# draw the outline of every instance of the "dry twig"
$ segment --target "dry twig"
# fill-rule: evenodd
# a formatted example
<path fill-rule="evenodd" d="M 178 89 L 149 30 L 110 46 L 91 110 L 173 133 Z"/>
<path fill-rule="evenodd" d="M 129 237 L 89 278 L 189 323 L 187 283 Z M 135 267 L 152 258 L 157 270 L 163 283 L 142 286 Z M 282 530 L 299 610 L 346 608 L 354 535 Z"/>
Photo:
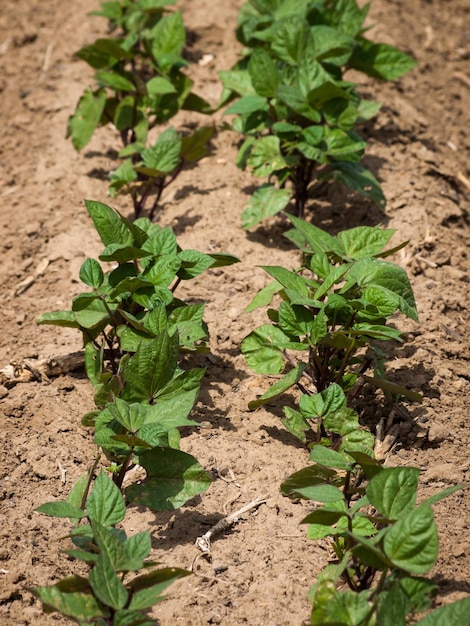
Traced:
<path fill-rule="evenodd" d="M 263 496 L 255 499 L 240 509 L 220 520 L 206 533 L 196 539 L 196 545 L 205 555 L 210 556 L 211 552 L 211 541 L 212 537 L 220 533 L 224 530 L 237 522 L 242 515 L 256 508 L 267 501 L 267 497 Z"/>

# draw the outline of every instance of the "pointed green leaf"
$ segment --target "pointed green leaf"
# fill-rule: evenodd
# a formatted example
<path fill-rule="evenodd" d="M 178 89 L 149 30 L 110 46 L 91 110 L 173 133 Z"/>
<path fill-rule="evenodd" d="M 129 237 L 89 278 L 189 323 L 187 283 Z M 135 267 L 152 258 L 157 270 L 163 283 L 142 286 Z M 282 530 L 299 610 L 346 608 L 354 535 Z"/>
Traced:
<path fill-rule="evenodd" d="M 413 509 L 416 501 L 418 483 L 420 472 L 418 468 L 404 467 L 399 467 L 395 468 L 387 468 L 372 478 L 366 489 L 367 495 L 372 505 L 385 517 L 392 520 L 400 519 L 401 516 Z"/>
<path fill-rule="evenodd" d="M 139 456 L 139 462 L 147 473 L 147 477 L 139 484 L 133 484 L 125 489 L 126 496 L 132 503 L 144 505 L 155 511 L 172 510 L 181 506 L 189 499 L 207 490 L 211 482 L 211 478 L 198 463 L 194 457 L 181 451 L 169 448 L 156 448 Z"/>
<path fill-rule="evenodd" d="M 110 614 L 108 608 L 102 605 L 95 596 L 92 589 L 89 584 L 88 580 L 76 575 L 64 578 L 54 585 L 49 587 L 37 587 L 32 589 L 33 593 L 41 600 L 47 609 L 51 609 L 57 611 L 63 615 L 73 618 L 81 623 L 90 623 L 90 621 L 100 618 L 108 618 Z"/>
<path fill-rule="evenodd" d="M 89 87 L 79 100 L 75 112 L 68 120 L 67 136 L 72 138 L 73 147 L 78 151 L 82 150 L 90 141 L 96 128 L 99 125 L 106 102 L 106 93 L 104 89 L 94 91 Z"/>
<path fill-rule="evenodd" d="M 285 362 L 283 351 L 288 348 L 295 346 L 299 347 L 302 344 L 294 344 L 289 337 L 278 328 L 269 323 L 261 326 L 247 336 L 242 342 L 241 349 L 245 357 L 250 368 L 258 373 L 267 374 L 280 374 L 284 370 Z"/>
<path fill-rule="evenodd" d="M 128 245 L 132 244 L 133 240 L 132 232 L 120 214 L 108 206 L 100 202 L 91 200 L 85 200 L 86 207 L 92 219 L 96 229 L 104 245 L 117 244 Z"/>
<path fill-rule="evenodd" d="M 383 545 L 385 553 L 394 565 L 410 573 L 421 574 L 427 573 L 435 563 L 438 555 L 438 538 L 433 513 L 430 506 L 421 506 L 403 516 L 392 526 L 388 530 L 385 536 Z"/>
<path fill-rule="evenodd" d="M 252 401 L 248 404 L 248 409 L 253 410 L 284 393 L 298 382 L 302 376 L 303 373 L 307 367 L 307 364 L 300 362 L 286 375 L 280 380 L 272 385 L 267 392 L 266 392 L 256 400 Z"/>
<path fill-rule="evenodd" d="M 349 66 L 362 72 L 372 77 L 385 80 L 394 80 L 400 77 L 417 66 L 417 62 L 412 57 L 390 45 L 381 43 L 375 43 L 364 38 L 360 38 L 359 43 L 356 47 L 349 61 Z"/>
<path fill-rule="evenodd" d="M 33 510 L 50 516 L 62 518 L 80 519 L 86 516 L 85 512 L 80 508 L 68 502 L 50 502 L 41 505 Z"/>
<path fill-rule="evenodd" d="M 128 592 L 114 570 L 108 558 L 101 554 L 89 575 L 89 580 L 93 590 L 98 599 L 106 605 L 115 610 L 123 609 L 128 599 Z"/>
<path fill-rule="evenodd" d="M 242 226 L 246 229 L 254 227 L 264 219 L 275 215 L 286 208 L 289 203 L 292 196 L 292 191 L 288 189 L 279 189 L 270 184 L 265 184 L 258 188 L 252 196 L 250 201 L 244 210 L 242 216 Z"/>
<path fill-rule="evenodd" d="M 79 272 L 79 277 L 81 281 L 90 287 L 94 289 L 99 288 L 102 284 L 104 280 L 104 274 L 102 269 L 99 263 L 94 259 L 88 258 L 82 265 Z"/>
<path fill-rule="evenodd" d="M 124 370 L 124 377 L 129 388 L 126 400 L 131 401 L 149 400 L 172 379 L 179 351 L 179 343 L 177 334 L 170 337 L 166 331 L 148 342 L 140 344 L 135 354 L 131 357 Z"/>
<path fill-rule="evenodd" d="M 125 514 L 125 502 L 119 489 L 107 475 L 104 470 L 101 470 L 96 479 L 87 501 L 87 513 L 90 520 L 95 521 L 105 526 L 111 526 L 123 521 Z"/>
<path fill-rule="evenodd" d="M 130 605 L 130 609 L 137 610 L 142 610 L 151 607 L 165 598 L 161 595 L 165 589 L 175 581 L 186 576 L 190 575 L 190 572 L 179 568 L 166 568 L 157 570 L 136 578 L 130 582 L 130 586 L 132 593 L 132 597 Z"/>
<path fill-rule="evenodd" d="M 324 174 L 322 174 L 318 177 L 327 180 L 335 180 L 343 184 L 353 191 L 366 197 L 370 197 L 380 208 L 385 208 L 386 202 L 382 189 L 378 181 L 369 170 L 359 163 L 342 161 L 338 161 L 331 164 L 330 169 Z"/>
<path fill-rule="evenodd" d="M 449 626 L 464 625 L 468 619 L 470 612 L 470 598 L 466 597 L 451 604 L 436 609 L 414 624 L 416 626 Z"/>

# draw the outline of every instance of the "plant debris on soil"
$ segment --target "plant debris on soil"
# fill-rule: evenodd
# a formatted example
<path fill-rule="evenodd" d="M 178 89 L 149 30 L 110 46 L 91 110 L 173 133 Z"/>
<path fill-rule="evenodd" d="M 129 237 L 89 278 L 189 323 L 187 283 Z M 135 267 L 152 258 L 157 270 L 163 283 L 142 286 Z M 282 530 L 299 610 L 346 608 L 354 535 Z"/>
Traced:
<path fill-rule="evenodd" d="M 250 174 L 236 169 L 237 136 L 219 131 L 211 152 L 197 167 L 184 172 L 164 198 L 159 223 L 173 228 L 182 247 L 211 252 L 224 251 L 238 255 L 242 263 L 214 270 L 188 283 L 180 294 L 186 301 L 206 301 L 206 318 L 211 334 L 211 354 L 195 358 L 198 366 L 208 367 L 194 416 L 200 426 L 185 433 L 180 448 L 194 455 L 215 478 L 208 492 L 174 512 L 156 513 L 136 507 L 127 516 L 128 532 L 151 528 L 154 559 L 166 565 L 193 569 L 194 575 L 171 586 L 166 601 L 154 607 L 151 613 L 161 624 L 298 625 L 309 616 L 308 588 L 331 557 L 326 543 L 309 541 L 300 523 L 309 505 L 280 496 L 279 485 L 289 474 L 307 465 L 308 454 L 281 425 L 281 402 L 250 412 L 247 403 L 265 391 L 270 381 L 251 373 L 240 353 L 240 341 L 256 326 L 268 320 L 263 309 L 245 315 L 244 308 L 269 279 L 259 264 L 296 266 L 298 255 L 283 235 L 287 225 L 279 217 L 250 232 L 243 231 L 240 217 L 254 182 Z M 413 55 L 420 65 L 400 80 L 387 84 L 356 76 L 361 92 L 384 103 L 377 117 L 360 130 L 370 145 L 365 162 L 381 183 L 388 203 L 384 213 L 369 201 L 331 185 L 310 202 L 306 218 L 332 233 L 355 226 L 383 224 L 398 231 L 392 242 L 410 241 L 394 260 L 408 270 L 420 316 L 419 324 L 397 316 L 396 326 L 408 333 L 408 342 L 396 348 L 388 376 L 424 396 L 422 404 L 404 403 L 394 410 L 379 397 L 367 397 L 361 410 L 364 421 L 374 432 L 380 423 L 394 432 L 384 451 L 388 464 L 420 467 L 422 499 L 451 484 L 469 481 L 470 347 L 469 303 L 470 259 L 470 107 L 470 8 L 466 0 L 373 0 L 368 20 L 373 40 L 389 43 Z M 98 131 L 83 153 L 77 154 L 65 136 L 66 122 L 93 73 L 73 52 L 106 32 L 106 21 L 88 14 L 99 7 L 98 1 L 3 0 L 0 16 L 0 107 L 3 130 L 0 151 L 0 245 L 2 250 L 0 349 L 0 368 L 80 351 L 80 338 L 73 330 L 36 326 L 35 319 L 47 311 L 67 308 L 80 289 L 78 271 L 86 256 L 97 256 L 101 247 L 83 202 L 87 198 L 106 202 L 130 217 L 133 209 L 125 198 L 108 199 L 106 173 L 117 165 L 112 130 Z M 32 511 L 46 501 L 66 498 L 74 481 L 92 462 L 91 433 L 81 425 L 80 417 L 93 407 L 93 390 L 82 370 L 67 374 L 0 385 L 0 409 L 2 446 L 0 530 L 0 621 L 7 626 L 67 624 L 65 617 L 46 615 L 28 588 L 52 584 L 78 567 L 60 552 L 68 523 Z M 196 92 L 215 105 L 222 89 L 216 72 L 232 66 L 240 50 L 234 34 L 241 0 L 179 0 L 189 34 L 186 55 L 191 60 Z M 439 586 L 438 606 L 470 595 L 470 511 L 468 491 L 460 491 L 434 506 L 440 541 L 440 557 L 431 575 Z M 259 497 L 267 501 L 245 513 L 238 522 L 212 538 L 210 558 L 203 556 L 194 542 L 222 519 Z M 180 113 L 180 124 L 208 121 L 197 114 Z"/>

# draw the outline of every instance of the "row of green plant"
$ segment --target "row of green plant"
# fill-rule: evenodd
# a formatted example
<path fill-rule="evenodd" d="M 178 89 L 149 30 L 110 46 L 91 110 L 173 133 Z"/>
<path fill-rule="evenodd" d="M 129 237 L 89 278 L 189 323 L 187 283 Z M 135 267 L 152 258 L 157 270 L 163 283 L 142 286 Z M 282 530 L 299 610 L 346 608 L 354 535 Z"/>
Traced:
<path fill-rule="evenodd" d="M 341 232 L 335 237 L 291 215 L 294 229 L 286 234 L 302 251 L 302 264 L 296 271 L 272 265 L 263 268 L 274 280 L 255 297 L 248 310 L 268 305 L 277 293 L 278 307 L 268 309 L 269 322 L 248 335 L 242 343 L 242 351 L 252 369 L 261 374 L 282 375 L 263 395 L 250 403 L 252 409 L 278 398 L 295 386 L 300 390 L 297 409 L 286 403 L 282 422 L 289 431 L 310 449 L 310 466 L 293 474 L 281 486 L 282 493 L 291 498 L 302 498 L 316 503 L 316 508 L 300 522 L 308 525 L 308 537 L 312 539 L 330 539 L 334 559 L 320 574 L 310 591 L 312 605 L 311 624 L 318 626 L 404 626 L 418 614 L 430 608 L 438 586 L 424 575 L 430 571 L 438 556 L 438 537 L 431 505 L 464 486 L 451 487 L 417 505 L 419 469 L 405 467 L 387 468 L 374 457 L 374 434 L 360 426 L 360 417 L 356 409 L 358 396 L 366 385 L 381 389 L 392 401 L 402 397 L 420 400 L 420 396 L 387 379 L 384 370 L 389 355 L 376 342 L 402 341 L 403 335 L 389 322 L 398 311 L 417 321 L 417 312 L 411 286 L 404 270 L 392 262 L 383 259 L 403 246 L 385 249 L 394 231 L 375 227 L 360 227 Z M 423 626 L 451 626 L 459 623 L 470 609 L 469 598 L 431 612 L 417 623 Z"/>
<path fill-rule="evenodd" d="M 244 47 L 240 59 L 232 69 L 220 71 L 220 79 L 224 89 L 217 110 L 231 102 L 224 115 L 235 116 L 221 127 L 232 129 L 244 138 L 236 163 L 268 181 L 256 190 L 243 214 L 244 228 L 256 226 L 262 219 L 280 212 L 293 200 L 295 213 L 302 218 L 307 203 L 321 181 L 337 181 L 385 206 L 385 199 L 378 181 L 360 162 L 364 155 L 366 143 L 357 132 L 358 126 L 376 114 L 381 104 L 360 97 L 356 83 L 344 76 L 352 69 L 381 80 L 394 80 L 414 67 L 417 63 L 408 55 L 387 44 L 375 43 L 365 37 L 364 21 L 369 7 L 358 8 L 356 0 L 250 0 L 243 5 L 239 14 L 237 38 Z M 149 133 L 156 126 L 170 123 L 181 109 L 207 114 L 215 112 L 206 101 L 192 91 L 193 82 L 183 70 L 189 65 L 183 56 L 186 35 L 181 12 L 167 9 L 173 2 L 159 0 L 102 2 L 102 10 L 96 14 L 107 17 L 112 36 L 101 38 L 79 50 L 77 55 L 95 70 L 95 88 L 88 88 L 79 100 L 76 111 L 70 118 L 68 131 L 78 151 L 87 145 L 98 126 L 112 125 L 121 137 L 123 146 L 119 153 L 123 161 L 110 175 L 110 194 L 125 193 L 131 195 L 136 218 L 147 207 L 152 220 L 165 187 L 175 180 L 184 166 L 195 164 L 205 155 L 214 132 L 213 124 L 181 132 L 170 125 L 149 146 Z"/>
<path fill-rule="evenodd" d="M 298 268 L 264 267 L 273 281 L 255 297 L 248 310 L 269 305 L 275 297 L 278 307 L 267 310 L 270 322 L 248 334 L 241 347 L 249 365 L 258 373 L 283 376 L 264 395 L 249 403 L 252 410 L 295 388 L 301 391 L 297 408 L 285 405 L 283 423 L 311 452 L 312 465 L 288 478 L 281 487 L 285 496 L 309 499 L 322 505 L 305 518 L 310 538 L 330 537 L 337 560 L 321 573 L 311 592 L 313 625 L 398 626 L 429 607 L 437 586 L 424 577 L 438 557 L 437 535 L 431 505 L 462 486 L 453 487 L 417 506 L 418 469 L 385 467 L 373 457 L 373 435 L 361 427 L 356 401 L 365 385 L 381 389 L 390 400 L 403 396 L 419 401 L 420 396 L 386 378 L 384 344 L 404 339 L 389 320 L 399 311 L 416 321 L 417 313 L 411 286 L 403 269 L 386 259 L 403 246 L 387 248 L 393 230 L 367 227 L 354 228 L 332 236 L 300 219 L 318 180 L 338 181 L 384 206 L 380 184 L 360 162 L 366 146 L 356 127 L 374 115 L 380 105 L 360 98 L 356 84 L 344 78 L 350 68 L 384 80 L 396 79 L 415 65 L 413 59 L 389 45 L 375 44 L 364 36 L 368 5 L 360 10 L 355 0 L 250 0 L 240 10 L 237 37 L 245 48 L 235 68 L 220 73 L 224 89 L 220 103 L 233 118 L 228 126 L 244 137 L 237 164 L 268 180 L 253 195 L 242 219 L 247 228 L 295 203 L 289 238 L 303 254 Z M 237 262 L 236 256 L 180 249 L 172 230 L 151 223 L 164 190 L 186 166 L 196 163 L 207 153 L 214 125 L 178 130 L 168 125 L 181 109 L 211 114 L 210 105 L 194 93 L 184 56 L 185 32 L 181 12 L 169 9 L 172 0 L 120 0 L 102 3 L 100 14 L 108 19 L 111 35 L 81 49 L 77 54 L 94 69 L 96 86 L 85 91 L 69 121 L 69 133 L 78 151 L 87 145 L 98 126 L 112 125 L 121 139 L 121 165 L 110 174 L 110 192 L 129 194 L 136 218 L 132 222 L 102 203 L 87 200 L 86 206 L 105 247 L 100 260 L 86 259 L 79 276 L 89 290 L 73 299 L 71 310 L 44 314 L 38 322 L 75 328 L 83 334 L 87 375 L 95 389 L 96 409 L 83 416 L 83 425 L 92 428 L 99 453 L 92 467 L 74 486 L 66 502 L 46 503 L 38 511 L 73 521 L 70 537 L 75 547 L 66 554 L 88 565 L 53 586 L 34 589 L 48 611 L 58 611 L 80 623 L 125 626 L 154 623 L 145 614 L 171 582 L 188 574 L 185 570 L 158 567 L 149 558 L 152 543 L 148 531 L 128 538 L 122 529 L 128 504 L 140 504 L 157 511 L 176 508 L 209 487 L 210 477 L 193 457 L 179 450 L 179 428 L 196 424 L 188 417 L 197 398 L 204 370 L 183 368 L 182 354 L 207 351 L 208 330 L 203 318 L 203 304 L 188 304 L 174 296 L 178 285 L 212 268 Z M 424 626 L 455 624 L 468 608 L 467 601 L 434 611 L 418 623 Z M 166 128 L 154 139 L 153 129 L 161 124 Z M 136 467 L 146 476 L 132 479 Z"/>
<path fill-rule="evenodd" d="M 208 328 L 203 319 L 204 304 L 187 304 L 174 295 L 182 280 L 190 280 L 212 267 L 223 266 L 238 261 L 233 255 L 217 254 L 209 255 L 179 248 L 173 230 L 152 223 L 146 218 L 140 218 L 132 223 L 108 206 L 94 201 L 87 201 L 86 206 L 105 248 L 99 257 L 105 268 L 95 259 L 87 259 L 80 269 L 80 279 L 90 289 L 73 298 L 71 310 L 52 312 L 41 316 L 38 323 L 75 328 L 81 332 L 84 344 L 86 373 L 94 387 L 96 409 L 83 416 L 82 425 L 94 429 L 94 444 L 100 450 L 90 470 L 78 479 L 65 502 L 50 502 L 38 507 L 38 511 L 51 516 L 70 519 L 73 523 L 69 536 L 75 548 L 63 551 L 68 555 L 89 565 L 86 575 L 74 574 L 49 587 L 38 587 L 33 590 L 49 611 L 58 611 L 81 624 L 99 624 L 117 626 L 135 626 L 156 623 L 145 616 L 146 610 L 163 599 L 162 592 L 170 583 L 190 573 L 176 568 L 155 569 L 158 564 L 148 560 L 151 548 L 151 537 L 148 531 L 127 538 L 122 526 L 128 505 L 141 505 L 156 511 L 176 509 L 209 487 L 211 479 L 194 457 L 179 449 L 179 428 L 198 425 L 188 417 L 197 399 L 204 370 L 199 368 L 182 369 L 181 356 L 189 352 L 207 351 Z M 146 476 L 131 472 L 140 465 Z"/>

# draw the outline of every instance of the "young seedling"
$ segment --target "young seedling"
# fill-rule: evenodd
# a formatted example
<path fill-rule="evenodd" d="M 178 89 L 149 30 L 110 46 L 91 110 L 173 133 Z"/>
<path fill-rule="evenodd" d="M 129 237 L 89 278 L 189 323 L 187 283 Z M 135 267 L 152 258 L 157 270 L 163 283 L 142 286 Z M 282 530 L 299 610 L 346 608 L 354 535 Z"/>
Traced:
<path fill-rule="evenodd" d="M 80 294 L 73 299 L 71 310 L 46 313 L 39 318 L 38 323 L 76 328 L 81 331 L 84 341 L 87 373 L 96 390 L 95 404 L 101 408 L 116 397 L 128 397 L 125 390 L 126 380 L 129 376 L 129 363 L 138 362 L 138 356 L 147 350 L 151 356 L 158 342 L 166 341 L 171 344 L 171 354 L 206 351 L 207 327 L 203 320 L 204 304 L 187 304 L 174 296 L 180 281 L 193 279 L 209 268 L 224 266 L 239 261 L 233 255 L 218 253 L 208 255 L 194 250 L 181 250 L 172 230 L 152 223 L 146 218 L 140 218 L 132 223 L 108 206 L 97 201 L 86 201 L 86 206 L 105 248 L 100 257 L 101 261 L 114 264 L 112 270 L 104 271 L 97 259 L 87 259 L 80 269 L 80 280 L 92 290 Z M 146 401 L 154 399 L 152 392 Z M 133 390 L 131 400 L 136 396 Z"/>
<path fill-rule="evenodd" d="M 37 511 L 53 517 L 68 518 L 74 523 L 69 536 L 75 548 L 63 550 L 68 557 L 87 563 L 90 567 L 87 577 L 75 574 L 66 577 L 50 587 L 36 587 L 31 591 L 43 602 L 45 612 L 58 612 L 80 624 L 100 624 L 104 626 L 153 626 L 156 620 L 148 618 L 146 613 L 149 608 L 166 598 L 161 594 L 174 581 L 190 574 L 187 570 L 169 567 L 156 569 L 158 564 L 148 559 L 151 549 L 151 537 L 148 531 L 128 537 L 123 529 L 116 527 L 124 520 L 126 509 L 125 501 L 119 489 L 103 471 L 98 474 L 89 493 L 94 470 L 89 475 L 85 475 L 76 483 L 66 502 L 51 502 L 38 507 Z"/>
<path fill-rule="evenodd" d="M 192 92 L 193 82 L 182 70 L 187 64 L 182 55 L 186 34 L 180 10 L 168 13 L 166 6 L 175 2 L 155 0 L 144 2 L 122 0 L 115 2 L 103 2 L 101 12 L 94 13 L 106 17 L 115 36 L 99 39 L 77 51 L 77 56 L 89 64 L 95 71 L 96 88 L 89 87 L 81 97 L 74 114 L 69 118 L 68 133 L 76 149 L 81 150 L 86 146 L 99 126 L 112 125 L 120 135 L 123 147 L 119 154 L 125 160 L 111 175 L 110 194 L 129 193 L 133 201 L 135 217 L 139 217 L 152 197 L 152 204 L 149 209 L 149 218 L 153 219 L 163 191 L 178 175 L 185 164 L 194 164 L 206 154 L 214 129 L 210 127 L 199 128 L 183 135 L 172 128 L 167 129 L 147 148 L 149 133 L 155 126 L 168 123 L 182 108 L 208 114 L 211 110 L 208 103 Z"/>
<path fill-rule="evenodd" d="M 360 163 L 367 144 L 356 131 L 356 126 L 375 115 L 380 106 L 377 102 L 364 100 L 359 96 L 356 84 L 345 77 L 347 70 L 354 69 L 381 80 L 395 80 L 417 65 L 411 57 L 387 44 L 376 44 L 364 37 L 364 21 L 370 5 L 358 8 L 356 0 L 341 0 L 337 2 L 310 0 L 303 2 L 292 0 L 250 0 L 243 5 L 239 15 L 238 39 L 245 46 L 244 55 L 231 71 L 222 71 L 220 76 L 225 89 L 221 104 L 237 99 L 224 113 L 235 117 L 229 126 L 246 138 L 239 151 L 237 163 L 241 169 L 250 168 L 255 175 L 268 181 L 257 189 L 243 214 L 243 227 L 248 228 L 255 226 L 262 220 L 283 210 L 293 198 L 296 216 L 302 217 L 308 200 L 314 193 L 318 181 L 339 181 L 353 191 L 371 198 L 382 207 L 386 203 L 378 180 Z"/>
<path fill-rule="evenodd" d="M 304 395 L 300 405 L 301 412 L 287 408 L 285 425 L 305 442 L 305 432 L 312 428 L 308 419 L 322 417 L 311 413 L 313 403 L 319 408 L 324 402 L 319 395 L 332 387 L 346 393 L 347 403 L 339 393 L 336 399 L 342 407 L 355 398 L 366 383 L 376 386 L 390 396 L 401 395 L 420 400 L 421 396 L 386 379 L 384 369 L 386 356 L 376 341 L 402 341 L 402 334 L 387 322 L 398 311 L 417 321 L 417 311 L 411 287 L 405 271 L 397 265 L 383 259 L 405 245 L 385 249 L 394 231 L 375 227 L 359 227 L 344 231 L 334 237 L 296 217 L 289 216 L 294 228 L 287 235 L 304 253 L 301 268 L 292 271 L 278 266 L 262 266 L 274 280 L 254 298 L 247 311 L 268 305 L 276 293 L 282 299 L 278 308 L 267 310 L 271 323 L 260 326 L 242 341 L 242 350 L 249 366 L 259 374 L 285 375 L 259 398 L 249 403 L 249 407 L 253 409 L 275 398 L 296 385 Z M 366 374 L 372 368 L 373 376 Z"/>
<path fill-rule="evenodd" d="M 425 576 L 432 568 L 438 556 L 438 539 L 432 505 L 463 487 L 462 485 L 453 486 L 416 505 L 419 474 L 419 469 L 406 467 L 385 468 L 371 456 L 357 449 L 353 440 L 338 451 L 319 445 L 313 447 L 310 454 L 311 466 L 293 474 L 281 486 L 282 493 L 288 497 L 306 499 L 321 504 L 300 522 L 308 525 L 308 537 L 314 539 L 329 538 L 335 556 L 334 561 L 321 572 L 309 595 L 312 605 L 311 624 L 318 626 L 406 626 L 411 618 L 431 608 L 432 598 L 437 594 L 437 585 Z M 415 623 L 421 626 L 440 626 L 460 623 L 458 618 L 468 614 L 470 602 L 469 598 L 432 612 L 423 619 Z"/>
<path fill-rule="evenodd" d="M 236 257 L 222 254 L 211 256 L 178 247 L 173 231 L 141 218 L 132 223 L 109 207 L 99 202 L 86 201 L 87 209 L 106 248 L 99 259 L 115 267 L 105 272 L 98 261 L 87 258 L 80 271 L 80 278 L 92 290 L 75 297 L 71 310 L 45 314 L 39 319 L 39 323 L 73 327 L 81 331 L 84 339 L 86 371 L 95 389 L 95 409 L 81 419 L 85 426 L 94 428 L 94 441 L 100 451 L 92 468 L 76 482 L 66 502 L 49 502 L 36 509 L 50 516 L 72 519 L 76 524 L 69 535 L 76 549 L 65 551 L 70 557 L 90 563 L 88 579 L 74 574 L 49 587 L 38 587 L 32 591 L 43 601 L 46 611 L 58 611 L 81 624 L 101 624 L 111 626 L 133 626 L 154 624 L 142 612 L 163 599 L 162 592 L 173 581 L 190 573 L 174 568 L 147 571 L 157 564 L 147 560 L 151 547 L 150 533 L 144 532 L 130 538 L 117 526 L 124 520 L 127 503 L 145 506 L 155 511 L 174 510 L 209 487 L 211 479 L 194 457 L 179 449 L 179 428 L 195 425 L 188 417 L 198 395 L 204 369 L 183 370 L 179 365 L 181 352 L 204 350 L 207 328 L 203 321 L 203 305 L 187 305 L 173 296 L 179 281 L 194 278 L 210 267 L 236 262 Z M 107 467 L 96 476 L 96 469 L 103 452 L 108 462 Z M 138 480 L 129 473 L 139 467 Z"/>

